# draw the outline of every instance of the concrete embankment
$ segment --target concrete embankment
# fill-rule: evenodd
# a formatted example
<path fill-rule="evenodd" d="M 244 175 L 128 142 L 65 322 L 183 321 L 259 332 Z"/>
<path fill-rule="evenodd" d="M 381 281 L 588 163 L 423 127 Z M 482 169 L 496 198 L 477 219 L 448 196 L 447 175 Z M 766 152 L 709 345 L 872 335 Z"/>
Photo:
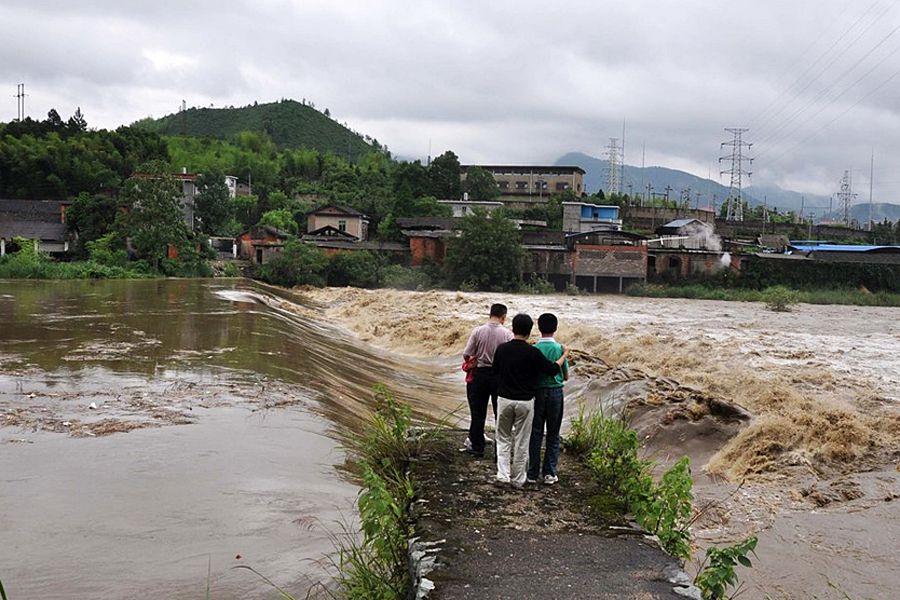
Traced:
<path fill-rule="evenodd" d="M 559 469 L 560 481 L 557 485 L 532 484 L 519 489 L 495 482 L 495 462 L 490 458 L 478 460 L 458 451 L 466 437 L 464 432 L 455 432 L 432 445 L 427 453 L 412 465 L 412 476 L 419 491 L 413 510 L 417 538 L 411 553 L 423 567 L 421 591 L 435 586 L 426 596 L 429 600 L 503 598 L 529 599 L 648 598 L 680 598 L 687 589 L 688 578 L 681 570 L 676 560 L 662 551 L 654 541 L 620 519 L 602 517 L 590 507 L 594 490 L 586 468 L 563 452 Z"/>

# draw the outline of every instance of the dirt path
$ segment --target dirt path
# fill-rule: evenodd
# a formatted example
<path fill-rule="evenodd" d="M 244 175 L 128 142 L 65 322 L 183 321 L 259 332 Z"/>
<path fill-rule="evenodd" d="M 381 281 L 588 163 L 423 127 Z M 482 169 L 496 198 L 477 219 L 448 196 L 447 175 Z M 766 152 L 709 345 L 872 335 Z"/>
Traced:
<path fill-rule="evenodd" d="M 440 542 L 436 569 L 426 576 L 436 584 L 429 599 L 497 599 L 679 598 L 669 580 L 679 571 L 676 561 L 627 524 L 606 522 L 591 511 L 590 500 L 593 492 L 587 471 L 565 452 L 560 459 L 560 483 L 552 486 L 530 485 L 520 489 L 495 483 L 495 465 L 492 459 L 476 460 L 458 451 L 466 434 L 459 432 L 440 442 L 412 471 L 421 496 L 415 506 L 417 535 L 425 542 Z"/>

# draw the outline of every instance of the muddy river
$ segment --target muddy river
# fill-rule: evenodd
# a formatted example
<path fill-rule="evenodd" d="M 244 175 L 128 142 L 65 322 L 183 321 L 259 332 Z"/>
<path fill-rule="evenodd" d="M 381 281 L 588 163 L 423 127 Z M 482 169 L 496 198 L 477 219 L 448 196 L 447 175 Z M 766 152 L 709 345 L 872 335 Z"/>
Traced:
<path fill-rule="evenodd" d="M 232 567 L 248 564 L 300 597 L 312 583 L 328 579 L 328 567 L 321 559 L 333 549 L 331 535 L 341 532 L 340 522 L 352 521 L 357 489 L 341 472 L 345 457 L 338 442 L 341 432 L 357 427 L 374 383 L 384 382 L 423 411 L 457 406 L 459 385 L 448 380 L 446 365 L 395 356 L 360 343 L 344 331 L 316 320 L 317 307 L 241 280 L 155 280 L 151 281 L 0 282 L 0 577 L 11 599 L 204 598 L 208 581 L 215 599 L 261 597 L 271 591 L 250 572 Z M 285 299 L 292 302 L 293 312 L 281 309 Z"/>

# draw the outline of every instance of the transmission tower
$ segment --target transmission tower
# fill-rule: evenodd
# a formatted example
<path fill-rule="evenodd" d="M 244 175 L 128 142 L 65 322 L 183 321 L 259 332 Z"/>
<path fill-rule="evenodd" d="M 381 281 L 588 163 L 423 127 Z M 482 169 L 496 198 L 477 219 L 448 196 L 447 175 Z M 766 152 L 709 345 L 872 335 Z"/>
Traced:
<path fill-rule="evenodd" d="M 719 158 L 719 163 L 730 159 L 731 167 L 720 171 L 720 175 L 730 174 L 730 184 L 728 196 L 726 202 L 726 221 L 743 221 L 742 182 L 744 176 L 750 177 L 752 172 L 744 168 L 752 164 L 753 159 L 744 155 L 744 148 L 749 150 L 753 144 L 742 141 L 742 134 L 750 130 L 745 128 L 726 128 L 725 131 L 732 134 L 733 139 L 722 143 L 720 148 L 731 147 L 731 154 Z"/>
<path fill-rule="evenodd" d="M 849 170 L 845 170 L 843 176 L 840 181 L 840 191 L 835 194 L 837 200 L 840 208 L 843 212 L 843 221 L 845 225 L 850 226 L 850 213 L 853 202 L 856 198 L 857 194 L 852 192 L 852 176 Z"/>
<path fill-rule="evenodd" d="M 622 181 L 621 176 L 623 163 L 622 158 L 622 149 L 617 138 L 610 138 L 607 148 L 608 171 L 607 178 L 607 193 L 611 194 L 613 193 L 620 194 Z"/>

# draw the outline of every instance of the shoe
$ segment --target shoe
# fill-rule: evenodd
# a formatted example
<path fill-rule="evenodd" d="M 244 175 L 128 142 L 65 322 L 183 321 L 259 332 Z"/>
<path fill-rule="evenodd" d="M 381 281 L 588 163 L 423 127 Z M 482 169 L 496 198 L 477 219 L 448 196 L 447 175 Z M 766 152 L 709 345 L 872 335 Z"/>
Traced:
<path fill-rule="evenodd" d="M 483 458 L 484 456 L 483 452 L 478 452 L 470 448 L 466 448 L 468 449 L 464 449 L 464 452 L 474 458 Z"/>
<path fill-rule="evenodd" d="M 467 452 L 471 450 L 472 448 L 471 442 L 468 436 L 465 440 L 463 448 L 458 449 L 461 452 Z"/>
<path fill-rule="evenodd" d="M 547 485 L 552 485 L 558 482 L 558 477 L 554 475 L 546 475 L 543 480 L 544 484 Z"/>
<path fill-rule="evenodd" d="M 537 484 L 539 480 L 529 477 L 526 480 L 526 484 Z"/>

